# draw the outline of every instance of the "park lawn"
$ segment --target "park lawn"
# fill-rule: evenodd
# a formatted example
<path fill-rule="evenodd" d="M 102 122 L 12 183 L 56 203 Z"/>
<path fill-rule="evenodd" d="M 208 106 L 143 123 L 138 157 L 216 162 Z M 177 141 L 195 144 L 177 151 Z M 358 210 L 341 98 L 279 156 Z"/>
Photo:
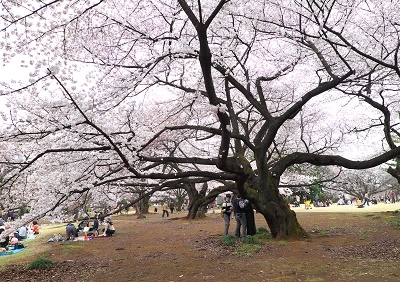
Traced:
<path fill-rule="evenodd" d="M 237 244 L 232 246 L 224 246 L 222 239 L 223 221 L 218 214 L 209 213 L 205 219 L 197 220 L 185 220 L 185 213 L 175 213 L 168 218 L 161 218 L 161 214 L 150 214 L 144 219 L 137 219 L 135 215 L 115 216 L 113 220 L 117 229 L 115 236 L 82 242 L 64 242 L 46 243 L 47 239 L 57 230 L 63 230 L 65 225 L 43 227 L 40 235 L 29 243 L 27 249 L 6 262 L 0 256 L 0 263 L 4 270 L 0 272 L 1 277 L 6 277 L 10 271 L 16 273 L 14 281 L 28 281 L 33 276 L 41 281 L 214 281 L 232 281 L 246 274 L 245 281 L 400 281 L 400 253 L 397 248 L 400 243 L 400 215 L 397 211 L 383 212 L 297 212 L 299 223 L 310 233 L 310 238 L 296 241 L 271 239 L 270 237 L 254 245 Z M 46 257 L 57 263 L 49 270 L 33 272 L 25 270 L 27 263 L 38 257 Z M 262 215 L 256 214 L 257 227 L 267 227 Z M 232 221 L 230 230 L 232 234 L 235 223 Z"/>
<path fill-rule="evenodd" d="M 13 264 L 22 264 L 30 262 L 36 258 L 41 255 L 45 255 L 48 250 L 50 250 L 50 246 L 48 244 L 44 243 L 55 234 L 59 233 L 64 234 L 65 232 L 65 224 L 42 224 L 40 230 L 40 234 L 36 235 L 36 238 L 22 241 L 22 242 L 27 248 L 21 252 L 15 255 L 0 256 L 0 270 L 5 269 L 8 265 Z"/>

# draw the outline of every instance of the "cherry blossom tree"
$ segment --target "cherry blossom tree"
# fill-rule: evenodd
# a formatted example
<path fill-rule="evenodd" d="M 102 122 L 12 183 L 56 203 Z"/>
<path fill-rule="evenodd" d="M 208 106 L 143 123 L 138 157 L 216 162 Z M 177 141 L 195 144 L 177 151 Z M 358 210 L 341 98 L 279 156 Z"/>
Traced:
<path fill-rule="evenodd" d="M 89 192 L 96 201 L 115 202 L 130 195 L 127 189 L 147 179 L 147 191 L 129 203 L 133 204 L 155 192 L 174 187 L 185 187 L 196 203 L 191 218 L 209 200 L 224 191 L 234 191 L 247 197 L 266 220 L 274 237 L 301 237 L 307 235 L 278 191 L 280 183 L 295 165 L 340 166 L 351 169 L 365 169 L 379 165 L 399 155 L 400 151 L 390 136 L 396 120 L 391 114 L 398 105 L 395 95 L 398 78 L 396 4 L 384 0 L 385 10 L 367 1 L 232 1 L 138 0 L 124 1 L 54 1 L 45 2 L 29 1 L 3 3 L 1 48 L 5 69 L 11 69 L 17 59 L 30 76 L 28 80 L 14 78 L 10 83 L 2 80 L 2 98 L 8 100 L 0 140 L 2 166 L 13 171 L 4 176 L 2 194 L 33 207 L 26 220 L 47 214 L 58 215 L 63 205 L 71 201 L 78 201 Z M 346 145 L 368 134 L 381 134 L 382 146 L 378 151 L 355 160 L 345 155 Z M 374 27 L 364 19 L 371 16 L 385 24 L 386 28 Z M 207 184 L 214 181 L 225 184 L 205 193 Z M 364 143 L 357 142 L 359 149 L 365 152 Z"/>

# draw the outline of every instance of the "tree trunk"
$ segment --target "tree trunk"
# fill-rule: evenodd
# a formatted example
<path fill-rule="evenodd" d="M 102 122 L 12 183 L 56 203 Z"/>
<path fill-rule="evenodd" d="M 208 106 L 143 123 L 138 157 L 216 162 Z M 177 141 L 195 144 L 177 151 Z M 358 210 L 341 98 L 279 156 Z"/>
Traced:
<path fill-rule="evenodd" d="M 263 215 L 270 229 L 272 236 L 275 238 L 289 239 L 287 238 L 295 239 L 308 237 L 307 233 L 298 222 L 295 212 L 291 210 L 288 204 L 279 193 L 278 186 L 279 180 L 270 176 L 268 172 L 267 174 L 259 177 L 265 177 L 264 181 L 260 178 L 260 187 L 258 191 L 255 204 L 257 211 Z"/>
<path fill-rule="evenodd" d="M 197 195 L 191 202 L 189 206 L 189 210 L 187 218 L 190 219 L 200 218 L 204 218 L 207 210 L 207 203 L 204 202 L 204 197 L 201 195 Z"/>
<path fill-rule="evenodd" d="M 295 212 L 291 210 L 285 202 L 276 198 L 276 201 L 269 201 L 267 204 L 263 205 L 259 211 L 264 217 L 271 231 L 272 236 L 275 238 L 292 239 L 308 237 L 307 233 L 300 225 L 297 220 Z"/>
<path fill-rule="evenodd" d="M 189 205 L 188 210 L 189 210 L 187 218 L 190 219 L 200 218 L 204 218 L 205 216 L 206 211 L 206 207 L 208 203 L 205 203 L 207 200 L 205 200 L 206 196 L 207 188 L 207 183 L 204 183 L 201 190 L 199 191 L 196 189 L 195 184 L 190 184 L 186 185 L 186 190 L 188 194 L 189 198 Z M 205 204 L 206 205 L 202 208 L 203 207 L 201 206 Z"/>
<path fill-rule="evenodd" d="M 149 209 L 150 205 L 149 202 L 151 197 L 149 196 L 145 196 L 147 197 L 144 197 L 142 201 L 143 201 L 143 214 L 147 214 L 149 213 Z"/>

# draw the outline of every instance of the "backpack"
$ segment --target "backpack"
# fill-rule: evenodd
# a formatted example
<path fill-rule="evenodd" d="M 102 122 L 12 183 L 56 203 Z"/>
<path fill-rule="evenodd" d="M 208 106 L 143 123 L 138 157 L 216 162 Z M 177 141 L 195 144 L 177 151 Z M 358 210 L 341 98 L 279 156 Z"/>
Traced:
<path fill-rule="evenodd" d="M 246 206 L 248 201 L 244 199 L 242 200 L 241 200 L 238 202 L 239 208 L 244 209 Z"/>

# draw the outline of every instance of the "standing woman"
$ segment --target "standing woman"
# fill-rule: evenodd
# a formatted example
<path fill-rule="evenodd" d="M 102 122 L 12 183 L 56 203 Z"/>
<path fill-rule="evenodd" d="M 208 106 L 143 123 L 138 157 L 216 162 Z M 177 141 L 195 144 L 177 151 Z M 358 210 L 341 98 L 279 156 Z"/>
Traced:
<path fill-rule="evenodd" d="M 162 216 L 163 218 L 166 213 L 167 217 L 169 217 L 168 205 L 166 201 L 163 206 L 163 211 Z"/>
<path fill-rule="evenodd" d="M 108 218 L 106 218 L 105 221 L 105 228 L 103 230 L 103 235 L 101 236 L 112 236 L 115 232 L 115 228 L 112 221 Z"/>

